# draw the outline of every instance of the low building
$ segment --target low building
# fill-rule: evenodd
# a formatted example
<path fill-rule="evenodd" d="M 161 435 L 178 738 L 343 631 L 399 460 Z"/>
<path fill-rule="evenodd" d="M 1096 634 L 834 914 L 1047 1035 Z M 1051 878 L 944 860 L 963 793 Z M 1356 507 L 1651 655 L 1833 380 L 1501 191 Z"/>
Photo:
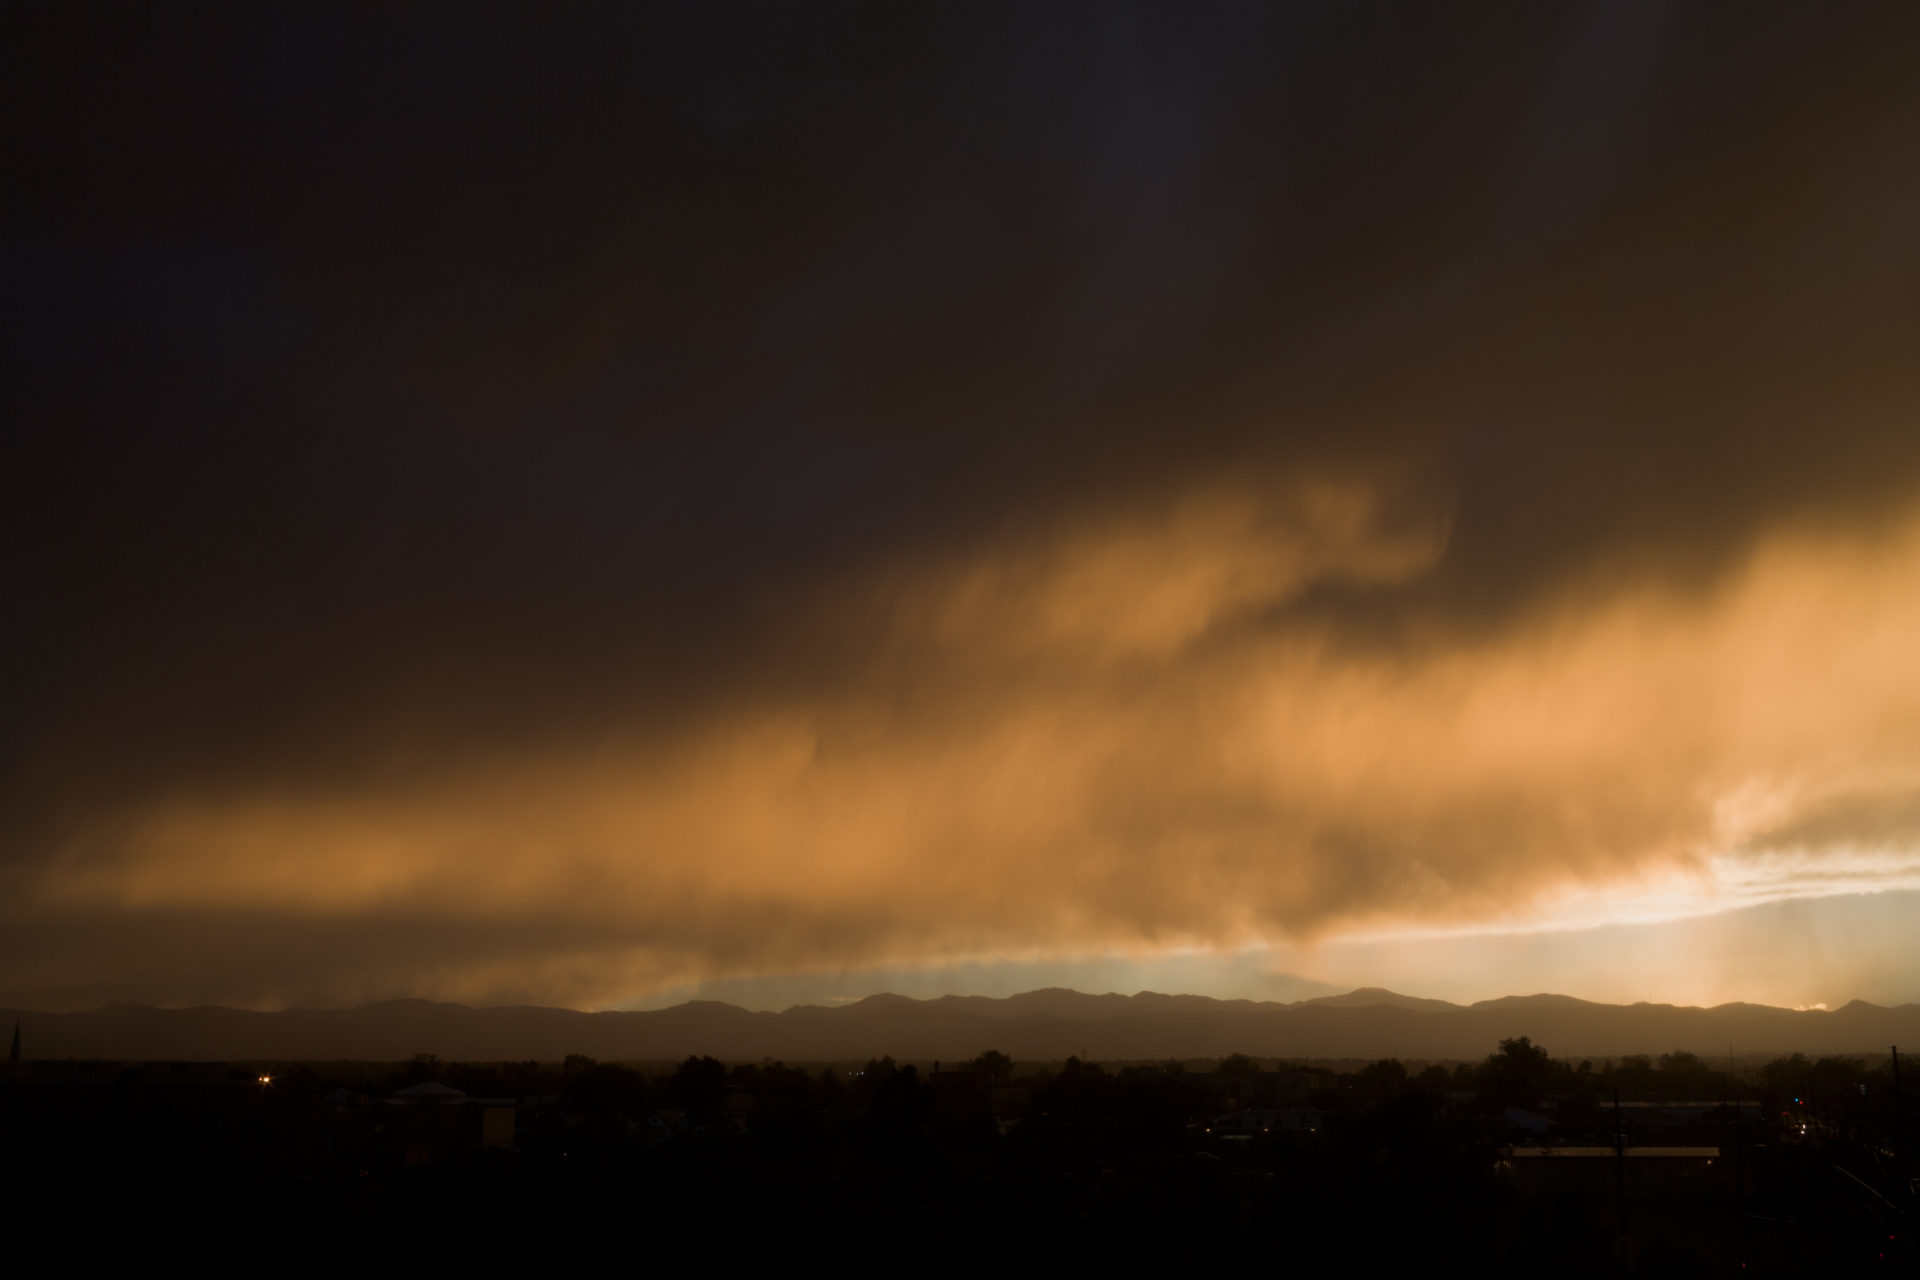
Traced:
<path fill-rule="evenodd" d="M 1620 1149 L 1609 1146 L 1518 1146 L 1506 1149 L 1497 1168 L 1518 1195 L 1604 1197 L 1624 1195 L 1632 1199 L 1718 1196 L 1731 1189 L 1731 1162 L 1723 1160 L 1718 1146 L 1631 1146 Z"/>
<path fill-rule="evenodd" d="M 375 1146 L 400 1153 L 406 1164 L 419 1164 L 485 1148 L 512 1148 L 515 1142 L 517 1098 L 472 1098 L 461 1091 L 439 1083 L 426 1082 L 403 1089 L 381 1101 L 374 1125 Z"/>
<path fill-rule="evenodd" d="M 1287 1107 L 1274 1109 L 1247 1109 L 1226 1114 L 1213 1120 L 1206 1131 L 1216 1137 L 1228 1140 L 1242 1140 L 1265 1135 L 1298 1135 L 1318 1132 L 1323 1123 L 1322 1113 L 1317 1109 L 1305 1107 Z"/>

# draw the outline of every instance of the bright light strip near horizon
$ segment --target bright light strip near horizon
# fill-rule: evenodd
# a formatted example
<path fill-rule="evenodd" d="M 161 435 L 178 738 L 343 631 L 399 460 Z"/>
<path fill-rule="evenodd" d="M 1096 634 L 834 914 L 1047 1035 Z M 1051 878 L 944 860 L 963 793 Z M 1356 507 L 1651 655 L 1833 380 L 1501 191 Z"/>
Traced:
<path fill-rule="evenodd" d="M 1621 925 L 1661 924 L 1705 917 L 1773 903 L 1920 889 L 1920 852 L 1875 848 L 1841 847 L 1814 852 L 1801 850 L 1725 853 L 1708 856 L 1699 870 L 1666 869 L 1606 884 L 1568 887 L 1546 896 L 1527 910 L 1462 924 L 1411 924 L 1383 929 L 1361 928 L 1329 932 L 1328 942 L 1357 943 L 1578 931 Z"/>

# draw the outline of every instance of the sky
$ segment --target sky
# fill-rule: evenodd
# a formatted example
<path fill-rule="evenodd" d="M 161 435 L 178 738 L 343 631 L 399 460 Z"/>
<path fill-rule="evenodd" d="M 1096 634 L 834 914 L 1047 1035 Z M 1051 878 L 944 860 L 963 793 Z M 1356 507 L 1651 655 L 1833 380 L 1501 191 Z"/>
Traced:
<path fill-rule="evenodd" d="M 340 1006 L 398 996 L 607 1009 L 724 998 L 752 1006 L 1067 986 L 1288 1000 L 1367 984 L 1461 1001 L 1548 989 L 1593 999 L 1799 1004 L 1920 1001 L 1920 13 L 1909 5 L 1103 4 L 266 7 L 217 13 L 8 5 L 1 39 L 0 348 L 0 1003 L 57 1010 L 108 1003 Z"/>

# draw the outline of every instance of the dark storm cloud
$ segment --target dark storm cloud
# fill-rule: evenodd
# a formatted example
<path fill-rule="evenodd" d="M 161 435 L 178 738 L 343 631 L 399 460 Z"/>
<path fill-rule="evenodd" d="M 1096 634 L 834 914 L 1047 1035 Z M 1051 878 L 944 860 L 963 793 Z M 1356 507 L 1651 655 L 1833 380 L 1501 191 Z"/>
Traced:
<path fill-rule="evenodd" d="M 1501 869 L 1525 855 L 1519 885 L 1676 849 L 1710 823 L 1659 788 L 1622 775 L 1599 788 L 1619 820 L 1603 840 L 1544 797 L 1563 784 L 1493 756 L 1446 801 L 1402 792 L 1329 815 L 1294 783 L 1094 748 L 1055 718 L 1206 742 L 1182 707 L 1233 708 L 1235 681 L 1272 681 L 1247 646 L 1321 646 L 1419 690 L 1450 662 L 1514 655 L 1549 617 L 1602 626 L 1621 591 L 1757 608 L 1728 581 L 1762 557 L 1779 584 L 1821 573 L 1762 553 L 1791 532 L 1895 546 L 1919 482 L 1916 15 L 1900 7 L 1399 7 L 693 6 L 555 14 L 462 7 L 116 16 L 20 7 L 6 18 L 5 322 L 11 430 L 4 468 L 7 874 L 67 904 L 99 866 L 136 882 L 178 828 L 200 834 L 175 860 L 340 839 L 338 859 L 374 830 L 457 828 L 468 778 L 627 762 L 669 774 L 738 731 L 753 761 L 821 751 L 840 813 L 889 812 L 938 778 L 967 793 L 1016 741 L 1046 742 L 1110 869 L 1209 848 L 1193 883 L 1142 903 L 1124 885 L 1076 905 L 1036 880 L 1029 904 L 960 906 L 954 945 L 1007 946 L 1084 910 L 1152 936 L 1212 937 L 1217 888 L 1251 864 L 1259 927 L 1306 927 L 1337 913 L 1501 897 Z M 425 878 L 334 898 L 290 852 L 286 886 L 209 896 L 236 919 L 309 902 L 413 912 L 442 855 L 393 850 Z M 770 870 L 767 901 L 803 920 L 766 964 L 873 949 L 902 926 L 854 928 L 860 895 L 783 897 Z M 1011 837 L 983 829 L 968 847 L 904 819 L 855 834 L 824 820 L 794 847 L 970 857 Z M 555 800 L 546 781 L 495 816 L 537 823 L 562 864 L 607 829 L 605 793 Z M 701 824 L 648 791 L 636 829 L 757 851 L 759 836 Z M 659 944 L 681 975 L 754 961 L 717 922 L 711 939 Z M 1834 596 L 1885 630 L 1883 580 L 1841 551 Z M 908 766 L 830 755 L 882 725 Z M 469 844 L 476 867 L 543 857 L 532 838 Z M 126 889 L 96 918 L 206 906 Z M 1134 814 L 1115 777 L 1187 777 Z M 765 792 L 746 765 L 706 793 L 722 810 Z M 618 895 L 642 951 L 669 926 Z M 1699 653 L 1748 651 L 1701 614 Z M 671 862 L 627 845 L 629 888 Z"/>

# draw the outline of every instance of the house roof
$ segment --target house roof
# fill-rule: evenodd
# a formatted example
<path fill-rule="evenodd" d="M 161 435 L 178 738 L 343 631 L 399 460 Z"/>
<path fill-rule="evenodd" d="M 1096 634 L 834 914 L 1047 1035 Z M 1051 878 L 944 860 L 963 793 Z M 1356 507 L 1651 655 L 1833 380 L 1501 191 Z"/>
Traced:
<path fill-rule="evenodd" d="M 452 1101 L 466 1098 L 464 1092 L 436 1082 L 423 1082 L 398 1091 L 392 1097 L 396 1099 L 427 1101 Z"/>

